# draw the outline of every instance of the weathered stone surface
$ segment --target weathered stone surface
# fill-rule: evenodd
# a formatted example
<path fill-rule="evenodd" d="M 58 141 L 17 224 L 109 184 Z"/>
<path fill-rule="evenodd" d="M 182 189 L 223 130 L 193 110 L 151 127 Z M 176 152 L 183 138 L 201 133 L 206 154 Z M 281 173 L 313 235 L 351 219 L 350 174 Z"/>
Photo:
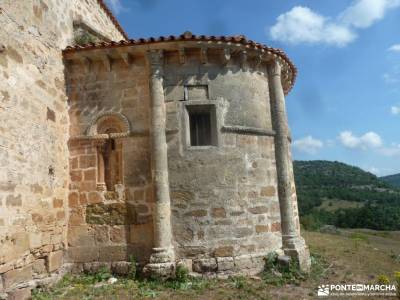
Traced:
<path fill-rule="evenodd" d="M 233 257 L 217 257 L 217 261 L 218 269 L 219 272 L 232 271 L 234 270 L 234 261 Z"/>
<path fill-rule="evenodd" d="M 100 248 L 99 251 L 99 261 L 103 262 L 104 261 L 127 261 L 128 259 L 128 251 L 127 246 L 121 246 L 117 245 L 119 246 L 105 246 Z"/>
<path fill-rule="evenodd" d="M 209 259 L 201 259 L 193 260 L 193 271 L 196 272 L 200 273 L 211 272 L 216 272 L 218 268 L 217 262 L 215 258 L 211 258 Z"/>
<path fill-rule="evenodd" d="M 271 225 L 271 231 L 274 232 L 279 232 L 281 229 L 281 223 L 277 222 L 273 223 Z"/>
<path fill-rule="evenodd" d="M 205 210 L 193 210 L 195 211 L 191 211 L 185 214 L 185 216 L 199 217 L 203 217 L 207 215 L 207 211 Z"/>
<path fill-rule="evenodd" d="M 68 204 L 70 208 L 74 208 L 78 206 L 79 204 L 79 194 L 76 192 L 71 192 L 70 194 L 69 192 L 68 200 Z"/>
<path fill-rule="evenodd" d="M 94 227 L 93 225 L 94 233 L 94 238 L 97 244 L 105 244 L 109 242 L 110 241 L 109 226 L 101 225 L 95 225 Z"/>
<path fill-rule="evenodd" d="M 63 203 L 64 203 L 63 199 L 55 198 L 53 200 L 53 208 L 61 208 L 63 207 Z"/>
<path fill-rule="evenodd" d="M 1 179 L 0 225 L 6 227 L 0 240 L 13 241 L 0 244 L 0 264 L 24 266 L 31 263 L 34 274 L 41 273 L 45 256 L 49 271 L 54 272 L 61 266 L 64 248 L 68 244 L 66 261 L 79 264 L 122 262 L 132 253 L 146 263 L 155 247 L 172 249 L 172 243 L 182 257 L 190 257 L 202 272 L 214 272 L 220 267 L 227 271 L 232 263 L 231 256 L 259 251 L 270 252 L 279 246 L 281 226 L 290 221 L 294 230 L 299 231 L 297 205 L 290 205 L 292 211 L 281 220 L 279 203 L 296 202 L 287 137 L 282 82 L 266 74 L 266 63 L 255 64 L 247 62 L 241 50 L 249 51 L 253 60 L 261 52 L 238 45 L 237 56 L 228 63 L 223 43 L 209 51 L 188 51 L 189 55 L 172 45 L 164 57 L 158 52 L 123 55 L 114 50 L 110 61 L 108 50 L 98 50 L 95 59 L 91 59 L 92 51 L 85 51 L 85 55 L 66 53 L 63 61 L 59 52 L 74 40 L 74 34 L 82 34 L 82 22 L 108 39 L 117 40 L 123 38 L 96 0 L 58 1 L 41 0 L 37 4 L 26 1 L 16 5 L 4 3 L 7 14 L 0 14 L 1 38 L 7 41 L 7 48 L 0 56 L 0 94 L 6 127 L 0 127 L 0 136 L 7 142 L 0 156 L 6 171 Z M 212 145 L 202 147 L 190 146 L 190 113 L 200 102 L 210 113 L 212 120 Z M 286 169 L 285 181 L 289 197 L 277 196 L 278 185 L 282 183 L 281 169 Z M 153 264 L 151 268 L 173 273 L 174 261 L 165 265 Z M 76 136 L 106 134 L 101 138 L 81 139 Z M 283 150 L 275 143 L 277 138 L 286 139 Z M 204 259 L 214 255 L 227 260 Z M 274 130 L 282 134 L 274 137 Z M 282 163 L 283 152 L 286 158 Z"/>
<path fill-rule="evenodd" d="M 110 238 L 111 242 L 116 243 L 122 243 L 127 242 L 128 238 L 128 228 L 127 228 L 124 226 L 113 226 L 111 227 L 110 228 Z"/>
<path fill-rule="evenodd" d="M 233 250 L 234 250 L 233 246 L 223 246 L 216 248 L 214 252 L 214 256 L 217 257 L 232 257 L 233 255 Z"/>
<path fill-rule="evenodd" d="M 118 275 L 123 276 L 128 274 L 131 268 L 131 263 L 129 262 L 113 262 L 111 265 L 111 269 L 114 274 Z"/>
<path fill-rule="evenodd" d="M 276 188 L 273 186 L 268 186 L 261 189 L 261 196 L 266 197 L 272 197 L 276 195 Z"/>
<path fill-rule="evenodd" d="M 45 259 L 37 259 L 37 260 L 33 262 L 32 266 L 32 270 L 34 274 L 43 274 L 47 272 L 46 266 L 46 262 Z"/>
<path fill-rule="evenodd" d="M 8 271 L 2 275 L 4 287 L 6 290 L 18 284 L 32 279 L 32 266 L 28 266 Z"/>
<path fill-rule="evenodd" d="M 70 117 L 68 111 L 65 77 L 65 62 L 60 52 L 74 41 L 74 32 L 78 23 L 83 22 L 109 39 L 118 41 L 123 37 L 104 9 L 95 0 L 61 1 L 39 0 L 41 1 L 2 1 L 0 17 L 0 40 L 5 41 L 5 50 L 0 52 L 0 106 L 2 123 L 0 127 L 1 145 L 0 158 L 2 169 L 0 173 L 0 224 L 5 227 L 0 229 L 0 244 L 0 264 L 4 271 L 4 260 L 15 268 L 16 276 L 10 269 L 5 276 L 7 283 L 15 276 L 17 281 L 26 281 L 30 279 L 29 273 L 25 267 L 31 264 L 35 274 L 43 273 L 43 257 L 50 251 L 62 249 L 66 243 L 67 213 L 65 203 L 74 208 L 79 206 L 77 198 L 72 196 L 67 200 L 68 189 L 83 179 L 93 178 L 93 173 L 71 173 L 73 182 L 70 181 L 68 163 L 70 153 L 68 147 Z M 28 297 L 29 288 L 9 292 L 10 299 L 24 299 Z M 79 172 L 79 159 L 71 156 L 71 170 Z M 72 215 L 71 223 L 78 223 L 78 216 L 83 216 L 84 212 Z M 52 253 L 52 260 L 59 258 L 59 254 Z"/>
<path fill-rule="evenodd" d="M 236 231 L 235 233 L 235 237 L 240 238 L 246 237 L 251 235 L 253 234 L 253 230 L 252 228 L 244 227 L 240 227 L 235 230 Z"/>
<path fill-rule="evenodd" d="M 256 225 L 255 228 L 256 233 L 261 233 L 268 232 L 269 230 L 269 226 L 267 225 Z"/>
<path fill-rule="evenodd" d="M 31 299 L 31 289 L 29 288 L 20 288 L 22 289 L 17 289 L 8 293 L 8 299 L 11 300 L 27 300 Z"/>
<path fill-rule="evenodd" d="M 111 271 L 111 264 L 108 262 L 89 262 L 83 264 L 83 271 L 89 273 L 95 273 L 100 271 L 100 270 L 105 268 L 106 269 L 110 271 Z"/>
<path fill-rule="evenodd" d="M 9 206 L 21 206 L 22 204 L 22 196 L 20 195 L 16 196 L 12 195 L 10 195 L 6 197 L 6 205 Z"/>
<path fill-rule="evenodd" d="M 72 247 L 67 250 L 67 252 L 68 262 L 72 262 L 79 263 L 98 261 L 99 255 L 99 251 L 97 247 Z"/>
<path fill-rule="evenodd" d="M 213 208 L 211 212 L 211 216 L 215 218 L 225 218 L 226 216 L 226 212 L 224 208 Z"/>
<path fill-rule="evenodd" d="M 86 225 L 82 225 L 78 226 L 69 226 L 68 231 L 68 245 L 71 247 L 93 246 L 94 246 L 95 242 L 94 241 L 94 233 L 91 227 L 90 227 Z"/>
<path fill-rule="evenodd" d="M 88 224 L 109 225 L 118 225 L 133 224 L 134 219 L 135 217 L 131 214 L 135 212 L 129 209 L 125 203 L 115 203 L 107 204 L 99 203 L 97 204 L 88 205 L 86 209 L 86 221 Z"/>
<path fill-rule="evenodd" d="M 48 255 L 47 260 L 47 268 L 48 272 L 53 272 L 57 270 L 62 266 L 63 260 L 63 252 L 61 249 L 60 251 L 52 252 Z"/>

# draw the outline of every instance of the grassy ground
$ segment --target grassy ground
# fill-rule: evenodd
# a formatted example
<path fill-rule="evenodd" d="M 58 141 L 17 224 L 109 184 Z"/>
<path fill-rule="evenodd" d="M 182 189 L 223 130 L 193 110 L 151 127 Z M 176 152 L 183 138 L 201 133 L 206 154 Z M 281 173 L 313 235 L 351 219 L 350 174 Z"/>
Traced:
<path fill-rule="evenodd" d="M 348 283 L 377 283 L 379 275 L 386 275 L 392 282 L 394 278 L 394 271 L 400 271 L 400 232 L 380 232 L 368 230 L 342 230 L 340 235 L 325 234 L 314 232 L 303 232 L 312 254 L 313 266 L 311 274 L 307 276 L 291 270 L 272 271 L 276 276 L 272 276 L 271 272 L 252 278 L 237 277 L 225 280 L 207 279 L 209 280 L 183 278 L 179 281 L 161 282 L 134 280 L 119 278 L 117 283 L 107 284 L 107 279 L 110 275 L 106 272 L 75 277 L 68 276 L 57 285 L 48 290 L 35 290 L 33 299 L 147 299 L 151 298 L 162 299 L 275 299 L 309 299 L 316 298 L 316 289 L 319 284 Z"/>

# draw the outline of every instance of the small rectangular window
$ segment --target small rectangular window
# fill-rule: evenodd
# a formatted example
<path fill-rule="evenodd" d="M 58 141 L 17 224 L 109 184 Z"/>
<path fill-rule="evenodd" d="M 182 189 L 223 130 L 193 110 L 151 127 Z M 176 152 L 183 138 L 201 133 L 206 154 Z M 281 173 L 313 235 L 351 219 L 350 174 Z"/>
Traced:
<path fill-rule="evenodd" d="M 211 145 L 211 121 L 210 112 L 193 112 L 189 113 L 190 125 L 190 136 L 191 146 L 200 146 Z"/>
<path fill-rule="evenodd" d="M 189 143 L 190 146 L 206 146 L 217 145 L 217 135 L 216 120 L 215 105 L 187 105 L 188 121 L 189 128 L 188 133 L 190 142 Z"/>

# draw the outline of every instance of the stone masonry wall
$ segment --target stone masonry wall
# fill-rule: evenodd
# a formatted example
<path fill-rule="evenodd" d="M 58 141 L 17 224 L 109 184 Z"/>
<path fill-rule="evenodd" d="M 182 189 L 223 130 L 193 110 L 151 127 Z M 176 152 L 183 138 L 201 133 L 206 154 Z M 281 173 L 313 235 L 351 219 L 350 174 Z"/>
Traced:
<path fill-rule="evenodd" d="M 71 126 L 70 130 L 71 138 L 85 134 L 98 117 L 110 114 L 123 114 L 128 120 L 134 135 L 115 141 L 122 144 L 123 170 L 123 181 L 121 186 L 117 187 L 115 192 L 98 191 L 95 186 L 98 181 L 98 163 L 95 144 L 99 141 L 70 140 L 70 167 L 71 183 L 68 203 L 70 211 L 68 242 L 69 247 L 67 261 L 74 264 L 80 270 L 100 264 L 111 266 L 118 273 L 123 263 L 128 261 L 130 255 L 134 255 L 137 261 L 148 261 L 153 243 L 153 222 L 151 214 L 153 202 L 153 189 L 151 175 L 150 142 L 149 136 L 150 114 L 148 72 L 144 57 L 135 57 L 132 65 L 127 66 L 122 59 L 112 61 L 111 70 L 106 68 L 103 61 L 93 61 L 89 70 L 77 61 L 69 64 L 67 85 L 69 93 Z"/>
<path fill-rule="evenodd" d="M 0 6 L 0 105 L 0 294 L 13 291 L 23 283 L 29 282 L 33 279 L 41 279 L 58 270 L 62 264 L 64 251 L 66 244 L 66 221 L 68 217 L 66 197 L 69 179 L 68 174 L 68 150 L 67 146 L 69 121 L 64 78 L 64 69 L 61 50 L 73 41 L 73 21 L 79 18 L 111 39 L 121 40 L 122 36 L 106 14 L 96 1 L 71 0 L 1 0 Z M 28 290 L 18 290 L 20 296 Z"/>
<path fill-rule="evenodd" d="M 210 53 L 206 64 L 202 64 L 196 56 L 188 57 L 183 67 L 176 57 L 168 57 L 165 72 L 168 130 L 178 133 L 170 135 L 168 141 L 169 173 L 175 247 L 178 257 L 192 260 L 193 271 L 227 273 L 237 270 L 252 272 L 260 271 L 263 267 L 262 259 L 266 253 L 279 249 L 281 244 L 279 200 L 277 194 L 277 181 L 274 146 L 274 137 L 255 134 L 243 131 L 235 132 L 224 132 L 223 127 L 236 126 L 262 129 L 267 131 L 272 129 L 269 101 L 268 81 L 265 68 L 255 69 L 241 64 L 238 57 L 234 57 L 227 66 L 222 66 L 220 61 Z M 185 143 L 185 124 L 182 120 L 185 102 L 192 102 L 190 98 L 184 101 L 184 85 L 208 86 L 208 103 L 216 105 L 218 124 L 216 130 L 219 136 L 218 146 L 204 147 L 188 147 Z"/>
<path fill-rule="evenodd" d="M 255 69 L 241 64 L 237 56 L 226 66 L 222 66 L 217 54 L 209 53 L 207 64 L 200 64 L 198 52 L 186 49 L 186 61 L 183 65 L 174 51 L 165 52 L 164 77 L 164 87 L 166 106 L 169 178 L 171 193 L 173 237 L 177 259 L 183 259 L 197 272 L 233 273 L 237 271 L 253 273 L 262 269 L 265 254 L 281 247 L 280 219 L 274 146 L 269 99 L 268 80 L 265 67 Z M 78 59 L 68 61 L 68 92 L 70 104 L 70 167 L 71 183 L 68 203 L 70 211 L 67 261 L 74 264 L 78 271 L 106 265 L 118 272 L 131 255 L 144 262 L 148 262 L 153 240 L 153 188 L 151 179 L 150 124 L 149 74 L 144 57 L 136 55 L 131 58 L 131 65 L 109 52 L 110 61 L 105 54 L 100 52 L 89 57 L 89 62 Z M 112 192 L 99 191 L 96 186 L 99 182 L 99 155 L 95 147 L 105 138 L 100 135 L 90 138 L 97 131 L 92 129 L 99 117 L 117 114 L 126 117 L 130 124 L 130 136 L 114 140 L 123 146 L 123 182 Z M 185 106 L 197 101 L 214 106 L 218 121 L 215 129 L 219 145 L 196 148 L 187 146 L 187 124 L 184 120 Z M 234 127 L 254 129 L 249 131 L 230 131 L 225 129 Z M 185 93 L 185 86 L 200 87 Z M 185 99 L 185 94 L 196 99 Z"/>

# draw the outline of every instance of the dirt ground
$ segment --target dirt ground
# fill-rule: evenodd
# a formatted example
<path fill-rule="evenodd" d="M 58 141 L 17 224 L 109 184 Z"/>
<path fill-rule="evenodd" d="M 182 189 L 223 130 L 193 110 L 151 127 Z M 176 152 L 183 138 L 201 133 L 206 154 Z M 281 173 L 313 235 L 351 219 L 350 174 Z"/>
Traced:
<path fill-rule="evenodd" d="M 317 287 L 322 284 L 350 284 L 354 283 L 377 284 L 379 276 L 384 275 L 394 284 L 394 271 L 400 271 L 400 232 L 386 232 L 361 229 L 359 230 L 340 230 L 340 234 L 332 234 L 313 232 L 304 232 L 303 234 L 310 248 L 314 264 L 312 272 L 307 278 L 300 280 L 267 283 L 262 276 L 249 278 L 239 277 L 223 280 L 198 280 L 181 283 L 163 284 L 133 280 L 119 279 L 117 283 L 111 285 L 104 282 L 93 282 L 93 278 L 67 278 L 51 289 L 43 291 L 34 291 L 33 299 L 149 299 L 279 299 L 317 299 Z M 351 299 L 376 299 L 376 297 L 351 297 Z M 324 297 L 321 299 L 341 299 L 350 297 Z M 387 297 L 394 300 L 396 297 Z"/>

